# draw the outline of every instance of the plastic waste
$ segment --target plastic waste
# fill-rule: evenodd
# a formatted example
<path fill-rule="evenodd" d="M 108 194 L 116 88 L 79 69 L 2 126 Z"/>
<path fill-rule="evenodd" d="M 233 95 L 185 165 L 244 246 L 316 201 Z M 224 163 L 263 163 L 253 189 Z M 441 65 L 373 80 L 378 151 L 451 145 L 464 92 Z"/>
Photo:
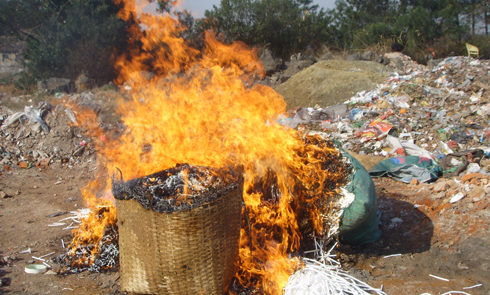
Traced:
<path fill-rule="evenodd" d="M 395 152 L 397 149 L 402 148 L 404 149 L 407 155 L 417 156 L 432 159 L 434 158 L 430 152 L 418 146 L 417 145 L 406 140 L 402 140 L 394 137 L 388 134 L 387 138 L 388 142 L 392 145 L 393 149 L 392 152 Z"/>
<path fill-rule="evenodd" d="M 434 180 L 441 176 L 442 176 L 442 168 L 435 163 L 433 159 L 415 156 L 400 156 L 402 157 L 391 158 L 380 162 L 369 170 L 369 174 L 374 177 L 388 176 L 402 182 L 409 183 L 414 179 L 417 179 L 420 183 Z"/>

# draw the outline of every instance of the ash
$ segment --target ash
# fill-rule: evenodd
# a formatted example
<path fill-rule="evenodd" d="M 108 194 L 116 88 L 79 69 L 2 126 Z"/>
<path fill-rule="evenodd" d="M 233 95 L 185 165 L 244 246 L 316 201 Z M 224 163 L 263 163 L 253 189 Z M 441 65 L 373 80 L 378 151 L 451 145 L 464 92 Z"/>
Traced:
<path fill-rule="evenodd" d="M 119 251 L 118 240 L 119 236 L 116 224 L 108 229 L 105 233 L 104 236 L 99 243 L 99 250 L 94 255 L 90 254 L 94 247 L 93 245 L 84 245 L 77 247 L 75 251 L 69 249 L 66 253 L 61 255 L 54 259 L 54 260 L 62 266 L 59 274 L 70 274 L 79 273 L 85 271 L 94 272 L 117 271 L 119 268 Z"/>

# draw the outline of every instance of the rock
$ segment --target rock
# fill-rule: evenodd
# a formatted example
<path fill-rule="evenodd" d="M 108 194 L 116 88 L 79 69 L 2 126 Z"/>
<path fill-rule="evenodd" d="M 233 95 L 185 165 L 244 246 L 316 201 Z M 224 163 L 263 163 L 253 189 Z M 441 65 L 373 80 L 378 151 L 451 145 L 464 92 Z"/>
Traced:
<path fill-rule="evenodd" d="M 433 189 L 434 192 L 442 192 L 448 189 L 449 187 L 449 186 L 446 181 L 438 181 L 435 185 Z"/>
<path fill-rule="evenodd" d="M 9 195 L 2 191 L 0 191 L 0 198 L 9 198 Z"/>
<path fill-rule="evenodd" d="M 320 57 L 319 61 L 327 60 L 331 60 L 335 58 L 334 57 L 332 53 L 328 52 L 326 53 L 321 57 Z"/>
<path fill-rule="evenodd" d="M 464 175 L 461 180 L 462 183 L 472 180 L 474 178 L 480 179 L 488 177 L 481 173 L 470 173 L 465 175 Z"/>
<path fill-rule="evenodd" d="M 346 59 L 346 61 L 356 61 L 363 60 L 362 55 L 360 53 L 356 53 L 356 54 L 349 55 Z"/>
<path fill-rule="evenodd" d="M 47 80 L 38 81 L 37 86 L 39 92 L 47 92 L 52 95 L 56 93 L 56 92 L 71 93 L 75 92 L 76 88 L 75 84 L 72 80 L 68 79 L 60 78 L 50 78 Z"/>
<path fill-rule="evenodd" d="M 366 61 L 360 61 L 327 60 L 318 62 L 296 74 L 284 83 L 276 87 L 275 90 L 284 97 L 288 109 L 298 106 L 305 107 L 319 105 L 323 107 L 329 106 L 344 102 L 357 93 L 364 90 L 368 91 L 376 88 L 378 83 L 384 82 L 388 75 L 389 69 L 378 63 Z"/>
<path fill-rule="evenodd" d="M 364 60 L 369 61 L 374 61 L 374 60 L 376 56 L 376 54 L 375 54 L 371 51 L 367 51 L 363 53 L 361 57 L 363 61 Z"/>
<path fill-rule="evenodd" d="M 485 195 L 486 194 L 485 190 L 481 187 L 477 186 L 478 187 L 474 187 L 468 194 L 468 197 L 473 200 L 476 199 L 482 199 Z"/>
<path fill-rule="evenodd" d="M 412 185 L 418 185 L 419 182 L 418 181 L 416 178 L 413 178 L 410 183 Z"/>
<path fill-rule="evenodd" d="M 260 58 L 262 62 L 267 75 L 271 75 L 276 72 L 280 70 L 282 65 L 283 64 L 282 59 L 275 58 L 271 50 L 267 49 L 265 49 L 262 54 Z"/>
<path fill-rule="evenodd" d="M 440 192 L 436 194 L 432 194 L 430 197 L 433 199 L 440 199 L 446 197 L 446 196 L 445 192 Z"/>
<path fill-rule="evenodd" d="M 20 162 L 18 162 L 19 169 L 20 168 L 28 168 L 29 164 L 28 162 L 22 161 Z"/>
<path fill-rule="evenodd" d="M 285 75 L 290 77 L 304 69 L 314 64 L 314 61 L 312 60 L 299 60 L 297 61 L 292 61 L 290 62 L 288 68 L 282 73 Z"/>
<path fill-rule="evenodd" d="M 404 67 L 404 64 L 402 59 L 398 57 L 395 58 L 391 60 L 395 65 L 396 67 L 399 71 L 403 71 Z"/>

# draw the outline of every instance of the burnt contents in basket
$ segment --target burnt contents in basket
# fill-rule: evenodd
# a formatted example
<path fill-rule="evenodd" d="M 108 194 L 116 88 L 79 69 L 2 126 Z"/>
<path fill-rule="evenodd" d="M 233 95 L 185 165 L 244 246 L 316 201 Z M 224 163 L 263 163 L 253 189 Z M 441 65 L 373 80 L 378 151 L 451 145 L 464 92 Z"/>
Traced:
<path fill-rule="evenodd" d="M 146 209 L 161 213 L 168 213 L 192 210 L 192 209 L 200 207 L 203 203 L 212 201 L 223 195 L 236 189 L 240 184 L 240 178 L 238 174 L 230 168 L 224 168 L 220 169 L 202 166 L 198 166 L 187 164 L 177 164 L 176 167 L 142 177 L 123 182 L 122 174 L 119 170 L 115 171 L 112 180 L 112 191 L 115 198 L 121 200 L 135 199 Z"/>

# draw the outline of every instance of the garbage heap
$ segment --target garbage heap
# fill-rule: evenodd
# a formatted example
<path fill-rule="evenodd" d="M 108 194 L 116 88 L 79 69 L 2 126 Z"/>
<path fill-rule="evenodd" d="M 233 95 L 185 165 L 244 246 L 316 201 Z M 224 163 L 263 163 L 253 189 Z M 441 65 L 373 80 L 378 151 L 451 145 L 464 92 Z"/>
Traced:
<path fill-rule="evenodd" d="M 10 167 L 29 168 L 33 167 L 44 168 L 54 163 L 58 163 L 69 169 L 87 163 L 95 161 L 95 154 L 94 139 L 87 133 L 87 129 L 81 126 L 81 123 L 99 126 L 102 130 L 111 132 L 117 136 L 123 129 L 120 125 L 109 122 L 103 122 L 99 115 L 103 100 L 108 98 L 109 92 L 98 95 L 88 91 L 78 94 L 74 94 L 57 97 L 52 100 L 54 105 L 46 101 L 33 102 L 34 96 L 6 97 L 3 104 L 0 108 L 0 167 Z M 95 115 L 91 118 L 84 118 L 80 112 L 84 110 L 88 110 Z M 14 104 L 24 104 L 23 110 L 18 112 L 18 108 L 9 107 L 9 103 Z M 105 141 L 104 136 L 96 139 Z M 114 92 L 114 96 L 119 95 Z"/>
<path fill-rule="evenodd" d="M 432 68 L 415 63 L 408 57 L 398 53 L 403 64 L 403 76 L 397 72 L 392 73 L 389 78 L 375 89 L 358 93 L 343 104 L 325 108 L 317 107 L 289 111 L 290 115 L 279 119 L 280 123 L 288 126 L 322 133 L 331 139 L 340 141 L 343 148 L 360 154 L 379 156 L 379 162 L 385 158 L 404 158 L 382 167 L 377 167 L 375 172 L 370 171 L 372 176 L 398 175 L 398 180 L 410 183 L 414 177 L 420 182 L 430 181 L 442 176 L 455 176 L 461 173 L 487 173 L 487 167 L 481 167 L 485 154 L 489 156 L 490 122 L 487 117 L 490 113 L 489 88 L 490 78 L 490 62 L 461 56 L 450 57 L 433 64 Z M 404 171 L 407 175 L 393 174 L 394 166 L 406 163 L 405 161 L 414 161 L 415 165 L 424 168 L 429 173 L 422 177 L 418 177 L 417 171 Z M 421 160 L 428 159 L 425 164 L 420 165 Z"/>

